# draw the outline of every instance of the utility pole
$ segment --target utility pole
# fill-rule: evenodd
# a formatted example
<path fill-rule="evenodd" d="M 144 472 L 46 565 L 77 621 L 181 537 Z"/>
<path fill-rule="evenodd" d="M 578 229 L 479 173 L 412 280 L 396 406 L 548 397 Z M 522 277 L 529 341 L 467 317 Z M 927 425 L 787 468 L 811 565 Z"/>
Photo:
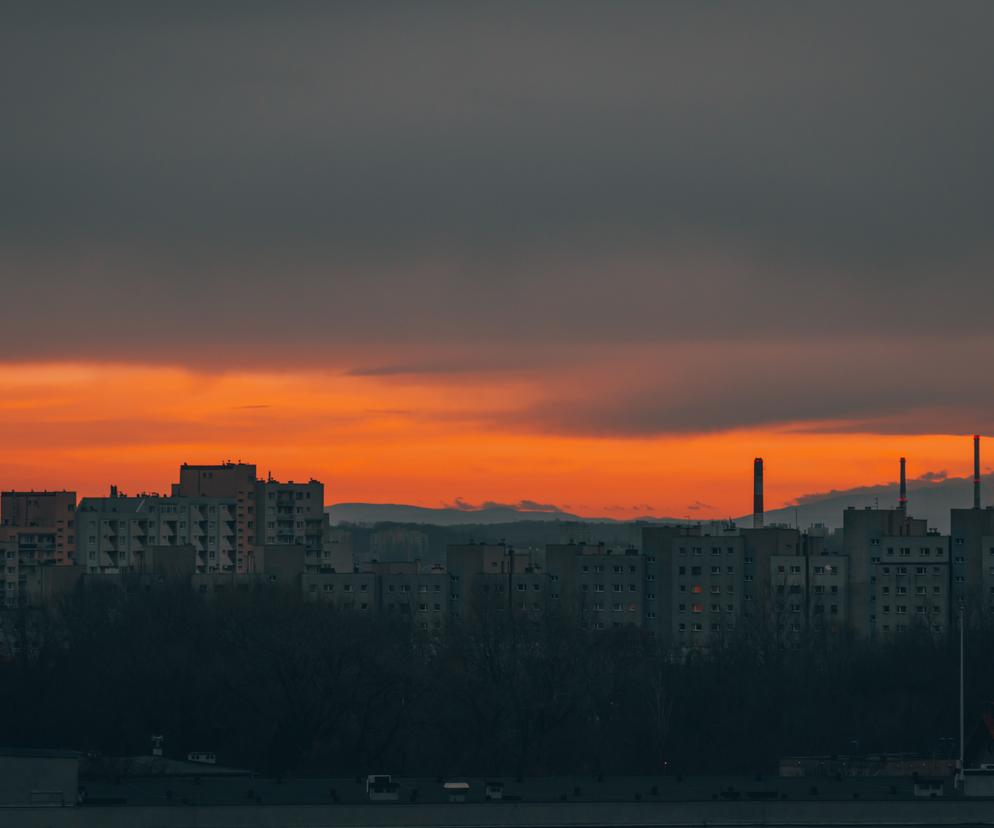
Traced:
<path fill-rule="evenodd" d="M 964 688 L 965 666 L 965 618 L 964 605 L 961 599 L 959 609 L 960 633 L 960 738 L 959 783 L 962 789 L 965 785 L 965 777 L 964 773 L 965 767 L 965 695 Z"/>

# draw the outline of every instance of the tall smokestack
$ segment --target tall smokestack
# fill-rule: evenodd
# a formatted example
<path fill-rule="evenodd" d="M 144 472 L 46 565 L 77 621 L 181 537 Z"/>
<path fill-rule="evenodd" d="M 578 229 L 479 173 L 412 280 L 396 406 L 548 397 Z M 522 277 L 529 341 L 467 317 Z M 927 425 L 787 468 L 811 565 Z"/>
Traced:
<path fill-rule="evenodd" d="M 900 457 L 900 479 L 899 500 L 898 507 L 901 512 L 906 512 L 907 508 L 907 495 L 906 472 L 906 457 Z"/>
<path fill-rule="evenodd" d="M 973 435 L 974 461 L 973 490 L 973 508 L 979 510 L 981 506 L 980 481 L 980 435 Z"/>
<path fill-rule="evenodd" d="M 763 528 L 764 510 L 763 462 L 763 458 L 755 458 L 754 463 L 754 505 L 753 528 Z"/>

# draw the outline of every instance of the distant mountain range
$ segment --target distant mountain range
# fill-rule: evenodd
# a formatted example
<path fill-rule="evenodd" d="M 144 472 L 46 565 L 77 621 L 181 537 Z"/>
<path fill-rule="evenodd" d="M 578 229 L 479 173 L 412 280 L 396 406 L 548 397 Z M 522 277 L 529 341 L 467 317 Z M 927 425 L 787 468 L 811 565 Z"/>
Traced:
<path fill-rule="evenodd" d="M 340 503 L 325 508 L 333 524 L 342 522 L 364 524 L 387 522 L 427 524 L 441 526 L 487 525 L 521 521 L 551 521 L 605 523 L 631 523 L 637 521 L 655 523 L 685 523 L 684 519 L 646 516 L 623 521 L 606 518 L 586 517 L 554 509 L 532 510 L 511 505 L 499 505 L 483 508 L 433 508 L 396 504 Z M 804 495 L 797 499 L 797 505 L 765 512 L 765 523 L 798 524 L 802 529 L 818 522 L 834 529 L 841 527 L 845 508 L 895 507 L 898 499 L 898 485 L 893 483 Z M 928 520 L 930 526 L 945 532 L 949 532 L 949 510 L 956 507 L 967 508 L 972 505 L 972 478 L 948 478 L 943 471 L 909 481 L 908 514 Z M 994 503 L 994 473 L 982 477 L 983 505 Z M 742 525 L 751 525 L 752 515 L 748 514 L 735 519 Z"/>
<path fill-rule="evenodd" d="M 332 523 L 344 522 L 364 524 L 382 522 L 413 523 L 447 526 L 493 524 L 523 521 L 619 522 L 608 519 L 584 517 L 558 510 L 530 510 L 508 505 L 496 506 L 476 509 L 454 508 L 433 508 L 396 504 L 343 503 L 325 507 Z"/>

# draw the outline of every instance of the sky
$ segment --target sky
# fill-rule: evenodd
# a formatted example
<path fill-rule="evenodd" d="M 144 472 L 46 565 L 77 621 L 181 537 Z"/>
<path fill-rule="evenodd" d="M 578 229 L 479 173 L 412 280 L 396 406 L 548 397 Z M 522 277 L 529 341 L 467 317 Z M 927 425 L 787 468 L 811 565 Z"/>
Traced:
<path fill-rule="evenodd" d="M 0 33 L 0 268 L 0 448 L 3 488 L 167 490 L 179 464 L 242 459 L 285 479 L 321 478 L 328 502 L 539 503 L 586 515 L 723 517 L 750 511 L 752 457 L 764 456 L 770 508 L 808 494 L 894 480 L 899 455 L 908 455 L 910 476 L 969 473 L 971 433 L 994 434 L 994 387 L 986 370 L 994 357 L 994 189 L 992 3 L 862 3 L 123 3 L 9 4 Z"/>

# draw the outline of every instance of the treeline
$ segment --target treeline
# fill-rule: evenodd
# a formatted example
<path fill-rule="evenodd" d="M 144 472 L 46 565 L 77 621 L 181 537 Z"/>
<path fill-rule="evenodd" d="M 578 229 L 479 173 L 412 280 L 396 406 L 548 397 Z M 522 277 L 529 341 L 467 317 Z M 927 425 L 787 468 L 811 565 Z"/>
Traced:
<path fill-rule="evenodd" d="M 269 773 L 524 774 L 644 774 L 768 770 L 782 755 L 893 751 L 946 752 L 958 731 L 958 641 L 940 643 L 914 632 L 880 647 L 812 639 L 786 651 L 757 631 L 746 631 L 705 653 L 678 662 L 635 627 L 588 633 L 567 619 L 548 617 L 537 622 L 483 606 L 479 622 L 430 637 L 412 625 L 311 604 L 268 590 L 208 604 L 183 585 L 149 592 L 83 585 L 57 610 L 8 616 L 32 644 L 0 664 L 0 745 L 73 748 L 113 756 L 148 754 L 151 734 L 164 735 L 166 755 L 181 758 L 193 750 L 214 751 L 219 763 Z M 975 630 L 968 635 L 968 707 L 971 725 L 994 692 L 991 631 Z"/>

